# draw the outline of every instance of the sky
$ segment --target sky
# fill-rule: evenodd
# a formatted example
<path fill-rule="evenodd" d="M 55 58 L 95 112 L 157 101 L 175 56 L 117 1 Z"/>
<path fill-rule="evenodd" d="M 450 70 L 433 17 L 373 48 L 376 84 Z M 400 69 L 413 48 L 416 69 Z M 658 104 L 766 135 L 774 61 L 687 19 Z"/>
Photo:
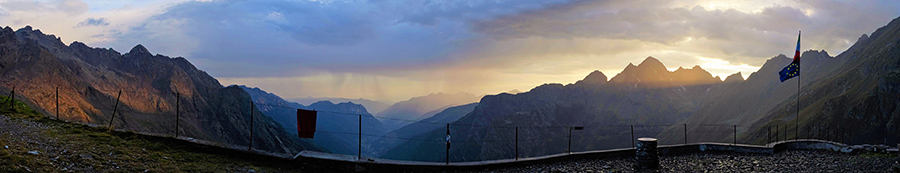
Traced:
<path fill-rule="evenodd" d="M 900 1 L 888 0 L 845 1 L 839 0 L 750 0 L 716 1 L 694 0 L 676 1 L 654 0 L 397 0 L 251 0 L 0 0 L 0 25 L 17 29 L 29 25 L 44 32 L 58 36 L 67 44 L 77 40 L 93 47 L 110 47 L 124 54 L 137 44 L 142 44 L 155 54 L 185 58 L 226 85 L 237 84 L 260 88 L 286 98 L 319 97 L 363 98 L 390 103 L 438 92 L 450 93 L 495 94 L 512 90 L 526 91 L 545 83 L 573 83 L 598 69 L 610 78 L 621 71 L 628 63 L 638 64 L 648 56 L 656 57 L 671 70 L 698 65 L 715 75 L 723 77 L 740 71 L 745 79 L 768 59 L 780 54 L 791 55 L 794 50 L 798 31 L 803 30 L 801 50 L 825 50 L 835 56 L 849 47 L 863 34 L 869 34 L 900 15 Z"/>

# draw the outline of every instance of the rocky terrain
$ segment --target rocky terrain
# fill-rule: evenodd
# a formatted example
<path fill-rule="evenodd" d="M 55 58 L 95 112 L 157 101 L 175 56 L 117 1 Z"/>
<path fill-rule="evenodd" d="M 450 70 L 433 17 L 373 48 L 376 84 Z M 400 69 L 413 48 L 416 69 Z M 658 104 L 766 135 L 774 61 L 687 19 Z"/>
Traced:
<path fill-rule="evenodd" d="M 837 152 L 821 151 L 787 151 L 768 155 L 741 154 L 729 153 L 702 153 L 673 156 L 660 156 L 660 167 L 659 172 L 896 172 L 900 171 L 900 158 L 895 154 L 890 155 L 886 154 L 863 153 L 859 154 L 846 154 Z M 527 166 L 476 171 L 472 172 L 597 172 L 635 172 L 633 158 L 620 158 L 584 159 L 531 165 Z"/>
<path fill-rule="evenodd" d="M 347 172 L 365 170 L 343 165 L 292 161 L 285 159 L 264 156 L 210 146 L 195 144 L 167 137 L 157 137 L 141 135 L 128 132 L 115 132 L 109 133 L 103 128 L 53 120 L 33 110 L 22 102 L 16 102 L 14 111 L 0 107 L 0 168 L 0 172 L 168 172 L 178 171 L 191 172 L 329 172 Z M 897 154 L 863 153 L 850 154 L 822 151 L 789 151 L 768 155 L 739 154 L 729 153 L 706 153 L 672 156 L 661 156 L 661 172 L 895 172 L 900 171 L 900 158 Z M 630 157 L 616 158 L 584 159 L 561 161 L 524 166 L 470 171 L 464 172 L 633 172 L 634 159 Z M 376 172 L 380 170 L 366 170 Z"/>
<path fill-rule="evenodd" d="M 42 115 L 19 103 L 15 112 L 0 107 L 0 172 L 258 172 L 291 172 L 300 171 L 323 172 L 334 171 L 345 172 L 349 170 L 339 171 L 341 167 L 301 162 L 294 162 L 287 159 L 266 156 L 192 143 L 169 137 L 157 137 L 117 131 L 109 133 L 104 128 L 54 120 Z"/>
<path fill-rule="evenodd" d="M 37 111 L 47 115 L 58 115 L 61 119 L 92 124 L 107 125 L 111 124 L 117 128 L 152 134 L 181 136 L 234 145 L 248 145 L 253 142 L 254 147 L 279 153 L 295 153 L 305 149 L 322 150 L 309 142 L 295 139 L 273 120 L 251 106 L 250 95 L 238 87 L 224 87 L 214 78 L 184 58 L 153 54 L 145 46 L 137 45 L 124 54 L 112 49 L 90 47 L 78 41 L 66 45 L 57 36 L 46 34 L 38 29 L 28 26 L 14 31 L 11 27 L 0 28 L 0 89 L 4 94 L 14 90 L 17 98 L 30 104 Z"/>

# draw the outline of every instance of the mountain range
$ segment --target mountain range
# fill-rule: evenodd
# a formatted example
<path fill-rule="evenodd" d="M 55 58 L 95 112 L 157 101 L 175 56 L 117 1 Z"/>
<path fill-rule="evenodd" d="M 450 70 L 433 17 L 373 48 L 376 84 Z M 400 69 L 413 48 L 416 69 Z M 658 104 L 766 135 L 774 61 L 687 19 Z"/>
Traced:
<path fill-rule="evenodd" d="M 342 98 L 337 98 L 323 97 L 319 98 L 309 97 L 304 98 L 286 98 L 285 100 L 298 103 L 304 105 L 309 105 L 321 101 L 329 101 L 335 103 L 351 102 L 354 103 L 359 104 L 367 108 L 367 111 L 372 114 L 377 114 L 382 111 L 388 108 L 391 104 L 389 103 L 360 98 L 356 99 Z"/>
<path fill-rule="evenodd" d="M 349 101 L 336 104 L 326 100 L 314 102 L 307 106 L 299 103 L 288 101 L 276 95 L 265 91 L 259 88 L 252 88 L 244 86 L 237 86 L 249 93 L 257 107 L 262 113 L 272 118 L 277 122 L 281 123 L 289 133 L 296 134 L 297 122 L 295 109 L 318 110 L 317 129 L 316 137 L 311 141 L 334 153 L 353 155 L 357 153 L 358 135 L 352 134 L 358 131 L 357 125 L 359 121 L 357 115 L 362 116 L 363 120 L 363 153 L 372 156 L 377 156 L 403 141 L 394 139 L 411 137 L 443 126 L 444 123 L 448 123 L 456 120 L 472 110 L 477 103 L 473 103 L 454 107 L 447 106 L 439 107 L 438 106 L 468 101 L 476 96 L 467 93 L 449 94 L 440 93 L 417 97 L 391 105 L 386 114 L 391 115 L 395 112 L 414 114 L 425 118 L 417 118 L 416 122 L 406 123 L 400 130 L 389 131 L 382 122 L 367 112 L 367 107 Z M 390 119 L 386 122 L 397 121 L 396 119 Z M 413 121 L 408 119 L 402 119 L 406 122 Z M 422 110 L 436 109 L 428 112 Z"/>
<path fill-rule="evenodd" d="M 376 115 L 385 123 L 385 128 L 389 131 L 395 130 L 412 123 L 426 118 L 431 117 L 449 107 L 462 105 L 477 102 L 479 98 L 472 94 L 460 92 L 455 94 L 435 93 L 424 96 L 414 97 L 408 100 L 397 102 Z"/>
<path fill-rule="evenodd" d="M 844 137 L 844 141 L 851 143 L 896 143 L 898 139 L 887 137 L 897 132 L 900 121 L 900 46 L 900 19 L 894 19 L 888 25 L 878 29 L 869 36 L 863 35 L 849 49 L 834 57 L 823 51 L 809 50 L 801 54 L 801 77 L 782 82 L 778 80 L 778 72 L 792 61 L 784 55 L 774 56 L 744 81 L 739 74 L 729 75 L 723 82 L 698 66 L 670 71 L 656 58 L 649 57 L 638 65 L 628 64 L 623 71 L 607 81 L 607 77 L 600 71 L 595 71 L 573 84 L 545 84 L 523 93 L 490 95 L 483 97 L 473 111 L 450 124 L 450 131 L 452 142 L 449 155 L 452 162 L 503 159 L 533 156 L 562 153 L 568 150 L 566 141 L 571 127 L 583 127 L 584 130 L 571 131 L 572 151 L 620 148 L 632 147 L 631 132 L 635 133 L 635 137 L 658 137 L 662 145 L 689 142 L 733 142 L 766 144 L 769 130 L 776 126 L 789 133 L 782 133 L 792 140 L 798 134 L 802 137 L 816 137 L 838 141 Z M 385 153 L 384 158 L 432 161 L 444 161 L 444 144 L 431 142 L 443 140 L 447 129 L 437 129 L 421 134 L 406 142 Z M 798 120 L 797 112 L 798 102 L 800 108 Z M 514 153 L 514 145 L 520 149 Z"/>
<path fill-rule="evenodd" d="M 261 89 L 242 86 L 223 86 L 216 80 L 184 59 L 151 54 L 149 50 L 139 44 L 123 55 L 113 49 L 92 48 L 78 41 L 66 46 L 56 37 L 28 27 L 14 31 L 7 26 L 0 31 L 0 92 L 15 89 L 15 93 L 46 114 L 56 114 L 55 94 L 58 86 L 60 118 L 94 124 L 108 124 L 134 131 L 169 134 L 176 133 L 174 116 L 179 115 L 177 132 L 184 136 L 241 146 L 253 142 L 255 148 L 276 152 L 293 153 L 304 149 L 354 155 L 360 142 L 363 155 L 393 159 L 442 162 L 448 153 L 452 162 L 529 157 L 574 151 L 625 148 L 633 146 L 632 132 L 637 137 L 657 137 L 661 145 L 688 142 L 732 142 L 766 144 L 773 126 L 788 131 L 785 137 L 827 137 L 852 143 L 897 143 L 897 139 L 887 137 L 900 129 L 900 17 L 869 35 L 863 34 L 851 47 L 834 57 L 825 51 L 809 50 L 801 54 L 801 76 L 784 82 L 778 80 L 778 72 L 792 60 L 781 54 L 768 59 L 761 68 L 744 79 L 740 73 L 730 75 L 723 80 L 698 66 L 669 71 L 658 58 L 648 57 L 637 65 L 629 64 L 618 74 L 610 78 L 598 70 L 571 84 L 543 84 L 525 92 L 512 92 L 480 97 L 467 93 L 449 94 L 440 93 L 414 98 L 389 105 L 368 100 L 357 100 L 381 109 L 375 116 L 363 105 L 352 102 L 315 101 L 306 105 L 288 101 Z M 319 110 L 316 139 L 296 139 L 296 109 Z M 449 153 L 445 151 L 448 130 L 452 138 Z M 253 140 L 249 138 L 252 119 Z M 114 109 L 118 116 L 111 120 Z"/>
<path fill-rule="evenodd" d="M 110 124 L 120 129 L 163 135 L 175 135 L 177 122 L 177 132 L 180 136 L 217 142 L 227 145 L 246 146 L 250 144 L 252 132 L 253 148 L 280 153 L 295 153 L 301 150 L 324 150 L 308 141 L 296 140 L 273 120 L 266 116 L 251 116 L 261 114 L 258 110 L 251 108 L 249 95 L 238 87 L 223 87 L 217 80 L 180 57 L 173 58 L 158 54 L 154 55 L 142 45 L 137 45 L 124 55 L 112 49 L 92 48 L 78 41 L 65 46 L 58 37 L 27 27 L 14 31 L 9 26 L 0 30 L 0 86 L 6 90 L 15 89 L 15 93 L 34 105 L 37 110 L 49 115 L 55 115 L 58 107 L 60 119 L 103 125 Z M 59 107 L 55 106 L 58 91 Z M 115 110 L 116 119 L 111 119 Z"/>
<path fill-rule="evenodd" d="M 374 155 L 375 151 L 374 140 L 379 140 L 375 136 L 380 136 L 386 133 L 381 122 L 366 111 L 366 107 L 352 102 L 334 103 L 330 101 L 318 101 L 307 106 L 294 102 L 287 101 L 276 95 L 257 88 L 252 88 L 244 86 L 236 86 L 247 92 L 252 98 L 253 102 L 257 104 L 257 108 L 264 114 L 270 117 L 280 124 L 290 133 L 297 135 L 297 113 L 295 109 L 318 110 L 316 122 L 317 125 L 315 137 L 311 141 L 317 145 L 322 147 L 333 153 L 352 155 L 358 154 L 359 136 L 358 134 L 360 125 L 358 121 L 362 120 L 362 127 L 366 136 L 363 136 L 362 146 L 367 155 Z"/>

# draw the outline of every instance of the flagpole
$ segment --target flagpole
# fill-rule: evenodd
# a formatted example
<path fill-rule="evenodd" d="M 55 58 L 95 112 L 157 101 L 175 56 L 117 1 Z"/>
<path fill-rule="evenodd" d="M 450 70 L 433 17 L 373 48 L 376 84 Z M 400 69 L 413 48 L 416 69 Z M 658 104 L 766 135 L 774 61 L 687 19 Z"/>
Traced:
<path fill-rule="evenodd" d="M 797 107 L 796 124 L 795 129 L 796 127 L 795 134 L 795 139 L 799 139 L 799 129 L 800 109 L 800 94 L 801 82 L 799 73 L 798 72 L 797 78 L 798 78 L 797 102 Z M 799 71 L 801 71 L 800 62 L 800 57 L 796 57 L 798 58 L 797 69 Z M 798 52 L 800 43 L 799 38 L 802 31 L 798 31 Z"/>

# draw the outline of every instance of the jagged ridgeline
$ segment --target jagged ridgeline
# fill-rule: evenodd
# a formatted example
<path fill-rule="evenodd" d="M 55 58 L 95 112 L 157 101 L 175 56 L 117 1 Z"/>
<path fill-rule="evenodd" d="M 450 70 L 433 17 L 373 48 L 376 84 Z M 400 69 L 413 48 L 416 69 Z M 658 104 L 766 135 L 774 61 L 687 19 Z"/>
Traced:
<path fill-rule="evenodd" d="M 608 81 L 602 72 L 596 71 L 574 84 L 544 84 L 524 93 L 491 95 L 485 96 L 472 111 L 449 126 L 453 141 L 449 156 L 451 162 L 502 159 L 513 159 L 518 152 L 519 158 L 564 153 L 568 146 L 568 127 L 582 125 L 585 129 L 572 132 L 572 151 L 627 148 L 632 146 L 631 128 L 634 124 L 634 137 L 658 137 L 660 145 L 703 142 L 741 143 L 763 145 L 777 133 L 777 139 L 811 138 L 845 142 L 852 144 L 896 144 L 900 121 L 900 25 L 900 19 L 894 19 L 888 25 L 877 30 L 869 36 L 864 34 L 849 49 L 834 57 L 823 51 L 810 50 L 802 53 L 801 78 L 780 82 L 777 73 L 792 60 L 782 55 L 771 58 L 757 71 L 744 80 L 737 74 L 728 76 L 724 81 L 714 77 L 698 66 L 670 71 L 657 59 L 650 57 L 638 65 L 628 64 L 623 71 Z M 414 138 L 424 140 L 403 142 L 384 154 L 384 158 L 436 161 L 444 161 L 446 153 L 444 142 L 446 127 L 422 133 Z M 797 97 L 798 81 L 802 82 L 799 99 L 800 115 L 797 119 Z"/>
<path fill-rule="evenodd" d="M 218 142 L 236 146 L 247 146 L 250 142 L 250 130 L 251 110 L 253 115 L 253 148 L 280 153 L 294 153 L 306 149 L 323 150 L 318 146 L 289 134 L 277 123 L 256 109 L 251 109 L 251 96 L 239 87 L 224 87 L 214 78 L 193 66 L 187 59 L 179 57 L 173 58 L 158 54 L 154 55 L 142 45 L 137 45 L 124 55 L 112 49 L 93 48 L 77 41 L 66 46 L 57 36 L 45 34 L 28 26 L 14 31 L 9 26 L 0 30 L 0 84 L 5 89 L 15 89 L 16 94 L 25 98 L 44 114 L 55 116 L 57 111 L 56 96 L 58 87 L 59 103 L 59 117 L 66 120 L 105 125 L 111 122 L 116 128 L 163 135 L 175 135 L 176 114 L 180 114 L 178 121 L 178 133 L 182 136 Z M 116 118 L 112 119 L 113 110 L 117 110 Z"/>

